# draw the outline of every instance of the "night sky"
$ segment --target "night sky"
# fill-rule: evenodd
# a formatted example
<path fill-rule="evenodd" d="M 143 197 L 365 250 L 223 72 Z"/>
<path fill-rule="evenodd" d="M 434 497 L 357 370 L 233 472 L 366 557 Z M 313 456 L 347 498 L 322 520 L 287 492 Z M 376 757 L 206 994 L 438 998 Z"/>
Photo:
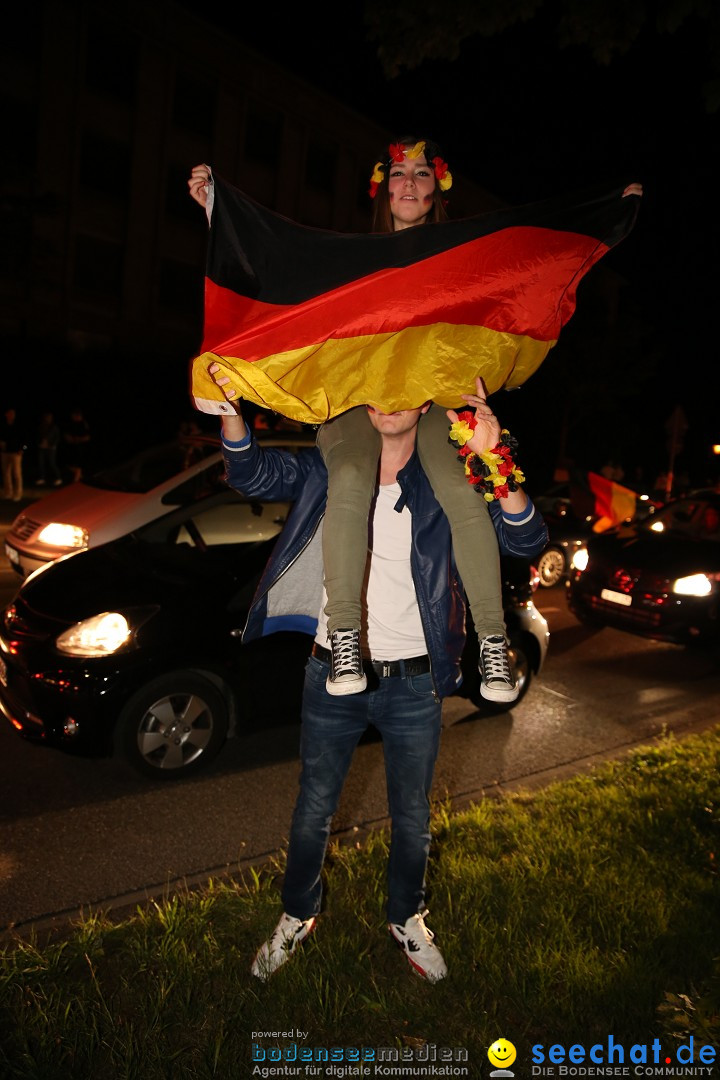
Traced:
<path fill-rule="evenodd" d="M 720 113 L 707 113 L 702 82 L 710 76 L 710 52 L 700 23 L 691 21 L 677 33 L 661 35 L 648 26 L 626 54 L 601 68 L 584 47 L 558 48 L 553 12 L 490 39 L 467 39 L 457 60 L 426 62 L 394 79 L 386 79 L 363 23 L 363 3 L 343 4 L 343 28 L 328 21 L 313 23 L 312 8 L 285 11 L 278 26 L 277 12 L 214 16 L 242 40 L 380 124 L 400 133 L 421 130 L 441 143 L 453 171 L 466 174 L 509 204 L 529 203 L 604 181 L 610 187 L 639 179 L 645 191 L 635 232 L 603 261 L 621 274 L 631 322 L 625 337 L 590 349 L 595 374 L 576 382 L 571 355 L 562 353 L 581 329 L 583 285 L 577 314 L 536 376 L 519 392 L 510 410 L 535 442 L 547 436 L 549 447 L 556 443 L 570 378 L 579 404 L 570 422 L 581 442 L 567 448 L 596 468 L 612 454 L 659 469 L 665 464 L 665 421 L 678 402 L 688 418 L 684 465 L 702 481 L 715 464 L 708 447 L 720 439 L 718 360 L 713 328 L 719 279 L 716 254 L 720 230 L 716 209 L 719 173 L 716 161 Z"/>

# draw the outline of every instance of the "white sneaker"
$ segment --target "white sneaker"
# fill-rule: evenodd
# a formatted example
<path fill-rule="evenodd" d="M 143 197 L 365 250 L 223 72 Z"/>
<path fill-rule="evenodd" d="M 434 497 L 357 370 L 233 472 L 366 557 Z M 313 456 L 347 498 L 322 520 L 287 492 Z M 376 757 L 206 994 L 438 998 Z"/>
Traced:
<path fill-rule="evenodd" d="M 492 635 L 481 639 L 479 643 L 479 654 L 480 692 L 482 697 L 488 700 L 499 702 L 513 702 L 519 697 L 519 688 L 510 664 L 508 652 L 508 642 L 503 635 Z"/>
<path fill-rule="evenodd" d="M 326 689 L 332 696 L 342 696 L 361 692 L 367 687 L 367 678 L 364 672 L 360 644 L 360 633 L 358 629 L 344 629 L 333 632 L 330 637 L 331 651 L 330 672 L 326 681 Z"/>
<path fill-rule="evenodd" d="M 316 921 L 315 917 L 305 920 L 301 920 L 283 913 L 272 935 L 259 949 L 250 968 L 253 975 L 265 981 L 281 966 L 288 960 L 297 947 L 308 935 L 314 927 Z"/>
<path fill-rule="evenodd" d="M 404 924 L 387 924 L 391 935 L 403 950 L 412 968 L 421 976 L 431 982 L 438 982 L 447 976 L 447 966 L 440 950 L 433 942 L 434 935 L 424 923 L 424 918 L 429 912 L 423 911 L 410 917 Z"/>

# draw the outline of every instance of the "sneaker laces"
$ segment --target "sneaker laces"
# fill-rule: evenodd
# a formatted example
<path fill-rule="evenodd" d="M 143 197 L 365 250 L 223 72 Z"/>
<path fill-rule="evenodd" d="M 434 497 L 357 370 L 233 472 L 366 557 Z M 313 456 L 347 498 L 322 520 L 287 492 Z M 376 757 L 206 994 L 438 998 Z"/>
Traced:
<path fill-rule="evenodd" d="M 335 631 L 331 636 L 332 654 L 332 677 L 336 679 L 346 675 L 358 676 L 362 674 L 362 664 L 359 640 L 359 629 Z"/>
<path fill-rule="evenodd" d="M 514 682 L 510 666 L 506 639 L 499 635 L 485 637 L 481 644 L 481 659 L 483 675 L 486 681 L 499 680 L 513 684 Z"/>
<path fill-rule="evenodd" d="M 426 925 L 424 921 L 425 916 L 430 913 L 428 909 L 412 917 L 408 921 L 403 928 L 407 934 L 409 942 L 417 947 L 421 944 L 432 945 L 435 934 Z M 414 924 L 408 929 L 408 923 Z"/>
<path fill-rule="evenodd" d="M 433 941 L 435 934 L 425 925 L 424 918 L 429 913 L 427 909 L 412 916 L 403 924 L 389 924 L 390 933 L 403 950 L 410 965 L 419 974 L 431 982 L 438 982 L 447 976 L 447 967 L 443 955 Z"/>

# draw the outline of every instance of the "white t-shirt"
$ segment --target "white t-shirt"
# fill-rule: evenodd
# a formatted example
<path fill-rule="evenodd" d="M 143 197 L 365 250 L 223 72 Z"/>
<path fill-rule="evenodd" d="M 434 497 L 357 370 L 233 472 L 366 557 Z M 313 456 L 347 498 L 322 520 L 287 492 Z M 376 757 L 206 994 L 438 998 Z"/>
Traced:
<path fill-rule="evenodd" d="M 401 495 L 400 484 L 380 485 L 371 512 L 368 543 L 368 553 L 362 597 L 363 617 L 361 640 L 363 655 L 376 660 L 393 660 L 427 654 L 427 650 L 411 570 L 411 513 L 405 506 L 399 514 L 394 508 Z M 327 647 L 327 621 L 324 612 L 327 598 L 324 588 L 316 638 L 317 643 Z"/>

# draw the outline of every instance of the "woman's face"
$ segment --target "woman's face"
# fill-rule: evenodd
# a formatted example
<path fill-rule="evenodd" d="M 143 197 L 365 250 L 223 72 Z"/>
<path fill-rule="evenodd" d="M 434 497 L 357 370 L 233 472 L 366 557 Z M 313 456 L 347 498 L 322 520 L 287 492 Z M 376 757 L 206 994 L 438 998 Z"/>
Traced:
<path fill-rule="evenodd" d="M 433 195 L 436 183 L 433 167 L 427 164 L 424 154 L 414 159 L 404 158 L 400 164 L 393 163 L 389 168 L 389 191 L 390 209 L 395 232 L 424 223 L 433 206 Z"/>

